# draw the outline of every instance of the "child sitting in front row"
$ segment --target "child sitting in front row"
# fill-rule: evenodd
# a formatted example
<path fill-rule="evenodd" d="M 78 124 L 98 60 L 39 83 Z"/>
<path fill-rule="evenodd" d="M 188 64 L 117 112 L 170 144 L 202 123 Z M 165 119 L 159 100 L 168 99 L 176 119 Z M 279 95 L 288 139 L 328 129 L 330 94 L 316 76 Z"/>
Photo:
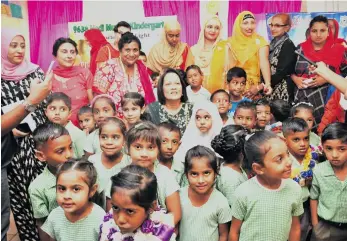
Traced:
<path fill-rule="evenodd" d="M 77 115 L 79 122 L 80 128 L 88 135 L 94 131 L 96 127 L 96 124 L 93 116 L 93 112 L 91 107 L 89 106 L 84 106 L 80 108 L 77 114 Z"/>
<path fill-rule="evenodd" d="M 234 118 L 234 122 L 236 125 L 240 125 L 249 130 L 250 131 L 254 129 L 256 125 L 257 121 L 256 120 L 256 111 L 255 106 L 253 102 L 244 101 L 239 104 L 238 105 L 235 111 L 233 118 Z"/>
<path fill-rule="evenodd" d="M 52 210 L 58 206 L 56 199 L 56 174 L 58 165 L 63 163 L 73 156 L 72 142 L 69 133 L 63 126 L 53 123 L 45 123 L 45 124 L 38 126 L 33 133 L 33 136 L 35 144 L 35 151 L 36 157 L 39 161 L 48 163 L 47 165 L 41 174 L 36 177 L 30 185 L 28 190 L 34 214 L 39 231 L 40 239 L 45 240 L 44 235 L 40 228 Z"/>
<path fill-rule="evenodd" d="M 235 196 L 236 198 L 232 207 L 232 222 L 229 237 L 229 241 L 244 241 L 257 240 L 296 241 L 300 240 L 300 223 L 299 216 L 303 214 L 303 209 L 301 195 L 301 188 L 296 182 L 290 179 L 292 162 L 288 154 L 288 150 L 285 142 L 274 133 L 267 131 L 258 131 L 247 140 L 244 148 L 247 160 L 255 173 L 256 176 L 243 183 L 236 189 Z"/>
<path fill-rule="evenodd" d="M 283 122 L 283 132 L 289 152 L 290 157 L 292 161 L 292 167 L 291 178 L 295 181 L 301 186 L 302 190 L 302 199 L 304 210 L 304 214 L 300 217 L 301 229 L 301 240 L 306 241 L 310 227 L 309 195 L 309 188 L 311 187 L 312 179 L 313 172 L 312 171 L 315 166 L 318 159 L 318 154 L 312 151 L 309 144 L 309 136 L 310 130 L 305 121 L 299 118 L 289 118 Z"/>
<path fill-rule="evenodd" d="M 61 125 L 65 127 L 69 133 L 72 140 L 74 153 L 74 158 L 81 158 L 84 154 L 83 148 L 84 148 L 86 138 L 86 134 L 77 127 L 70 121 L 71 113 L 71 99 L 65 94 L 61 92 L 55 92 L 50 95 L 47 99 L 47 107 L 45 113 L 48 119 L 53 123 Z"/>
<path fill-rule="evenodd" d="M 230 102 L 230 97 L 228 93 L 224 90 L 222 89 L 218 89 L 220 90 L 217 90 L 212 94 L 210 99 L 212 103 L 213 103 L 217 106 L 218 110 L 218 111 L 223 122 L 223 126 L 234 124 L 233 118 L 228 116 L 228 112 L 231 105 Z"/>
<path fill-rule="evenodd" d="M 157 241 L 173 241 L 175 240 L 173 215 L 167 213 L 163 210 L 157 208 L 157 195 L 158 185 L 156 176 L 149 169 L 136 165 L 131 165 L 124 168 L 116 175 L 112 177 L 111 198 L 112 209 L 106 214 L 100 227 L 99 241 L 110 241 L 108 240 L 119 241 L 129 240 L 140 241 L 150 240 Z"/>
<path fill-rule="evenodd" d="M 313 172 L 313 179 L 310 194 L 311 199 L 310 202 L 313 231 L 311 241 L 323 241 L 327 240 L 332 241 L 338 241 L 347 240 L 347 166 L 347 123 L 334 123 L 327 126 L 322 133 L 322 139 L 323 151 L 328 161 L 318 164 Z"/>
<path fill-rule="evenodd" d="M 228 224 L 231 220 L 231 214 L 227 199 L 215 187 L 216 178 L 218 174 L 218 161 L 214 152 L 208 148 L 203 146 L 196 146 L 188 150 L 185 158 L 184 171 L 190 185 L 180 189 L 180 197 L 182 208 L 182 218 L 179 229 L 180 231 L 180 241 L 190 241 L 194 240 L 205 241 L 227 241 L 228 235 Z"/>
<path fill-rule="evenodd" d="M 90 201 L 93 197 L 97 190 L 97 186 L 96 182 L 97 178 L 97 173 L 95 168 L 91 162 L 80 159 L 80 160 L 71 159 L 60 166 L 56 175 L 57 180 L 56 184 L 57 200 L 59 206 L 52 211 L 43 225 L 41 229 L 55 241 L 64 241 L 68 240 L 81 241 L 94 241 L 98 239 L 100 222 L 101 223 L 106 212 L 100 206 Z"/>

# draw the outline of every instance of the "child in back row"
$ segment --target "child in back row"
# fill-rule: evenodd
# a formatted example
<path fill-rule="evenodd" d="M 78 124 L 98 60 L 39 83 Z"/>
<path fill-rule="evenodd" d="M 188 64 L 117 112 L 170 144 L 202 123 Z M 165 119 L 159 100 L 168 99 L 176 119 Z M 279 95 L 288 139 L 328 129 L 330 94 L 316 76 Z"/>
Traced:
<path fill-rule="evenodd" d="M 332 241 L 338 241 L 347 240 L 347 156 L 347 123 L 334 123 L 327 126 L 322 133 L 322 140 L 323 150 L 327 160 L 317 165 L 313 172 L 313 179 L 310 194 L 311 199 L 310 202 L 311 214 L 313 230 L 311 241 L 323 241 L 327 240 Z"/>
<path fill-rule="evenodd" d="M 71 99 L 65 94 L 61 92 L 55 92 L 50 95 L 47 99 L 47 107 L 45 111 L 46 117 L 52 122 L 64 126 L 68 131 L 72 140 L 74 153 L 74 158 L 81 158 L 84 154 L 83 148 L 85 147 L 86 134 L 78 128 L 70 121 L 71 113 Z"/>
<path fill-rule="evenodd" d="M 303 210 L 300 186 L 290 178 L 292 162 L 288 154 L 288 150 L 285 142 L 274 133 L 267 131 L 259 131 L 254 134 L 246 141 L 244 149 L 246 157 L 256 176 L 241 184 L 235 191 L 235 198 L 232 208 L 232 222 L 230 230 L 229 241 L 267 240 L 286 241 L 300 240 L 300 223 L 299 216 L 303 214 Z"/>
<path fill-rule="evenodd" d="M 217 106 L 218 110 L 218 111 L 223 122 L 223 126 L 225 126 L 233 124 L 234 122 L 232 118 L 228 116 L 228 112 L 230 108 L 231 104 L 230 103 L 230 97 L 228 93 L 224 90 L 223 89 L 219 89 L 212 94 L 210 99 L 212 103 L 213 103 Z"/>
<path fill-rule="evenodd" d="M 302 194 L 301 194 L 304 210 L 304 214 L 300 217 L 301 231 L 301 240 L 305 241 L 308 235 L 310 224 L 309 196 L 309 189 L 311 186 L 313 173 L 313 169 L 315 166 L 318 159 L 318 154 L 313 152 L 312 151 L 309 144 L 309 135 L 310 131 L 308 126 L 306 122 L 302 119 L 293 117 L 295 118 L 289 118 L 283 122 L 283 132 L 289 152 L 290 158 L 292 161 L 292 167 L 291 178 L 295 181 L 301 186 L 302 190 Z"/>
<path fill-rule="evenodd" d="M 239 103 L 235 111 L 233 118 L 234 118 L 234 122 L 236 125 L 240 125 L 249 130 L 249 131 L 253 130 L 256 126 L 257 122 L 256 115 L 256 110 L 255 106 L 253 102 L 246 101 Z"/>
<path fill-rule="evenodd" d="M 56 176 L 57 179 L 56 184 L 57 200 L 59 207 L 55 208 L 49 215 L 42 227 L 43 231 L 50 236 L 51 239 L 58 241 L 64 241 L 73 239 L 75 241 L 94 241 L 98 239 L 100 222 L 101 223 L 106 212 L 102 208 L 90 201 L 97 191 L 97 186 L 96 182 L 97 178 L 97 173 L 95 168 L 91 162 L 83 160 L 75 160 L 73 159 L 66 162 L 59 167 Z"/>
<path fill-rule="evenodd" d="M 57 167 L 73 156 L 72 142 L 69 133 L 63 126 L 53 123 L 45 123 L 45 124 L 38 126 L 33 133 L 33 136 L 35 144 L 35 154 L 37 159 L 42 162 L 46 162 L 47 165 L 41 174 L 36 177 L 30 185 L 28 190 L 33 210 L 34 217 L 36 220 L 36 224 L 38 228 L 40 237 L 43 241 L 45 237 L 40 228 L 52 210 L 58 206 L 56 199 L 56 179 Z"/>
<path fill-rule="evenodd" d="M 285 101 L 280 99 L 275 99 L 277 100 L 272 100 L 270 103 L 271 114 L 271 118 L 270 125 L 265 126 L 265 130 L 268 130 L 278 134 L 283 137 L 282 132 L 282 122 L 286 120 L 286 119 L 290 117 L 291 106 Z"/>
<path fill-rule="evenodd" d="M 266 126 L 270 124 L 271 118 L 271 109 L 269 101 L 267 99 L 263 98 L 256 101 L 255 104 L 257 120 L 256 129 L 260 130 L 264 130 Z"/>
<path fill-rule="evenodd" d="M 211 145 L 215 152 L 219 154 L 223 159 L 217 179 L 217 188 L 227 199 L 230 207 L 232 207 L 233 202 L 235 198 L 234 194 L 237 187 L 244 182 L 248 180 L 247 175 L 241 166 L 244 161 L 244 155 L 243 150 L 246 136 L 248 131 L 244 127 L 237 125 L 230 125 L 225 127 L 221 130 L 220 134 L 215 137 L 212 141 Z"/>
<path fill-rule="evenodd" d="M 111 198 L 112 209 L 106 214 L 100 227 L 99 241 L 123 241 L 127 240 L 142 241 L 148 240 L 159 241 L 175 241 L 174 228 L 174 223 L 173 216 L 169 214 L 164 210 L 157 208 L 157 195 L 158 185 L 156 176 L 149 169 L 136 165 L 131 165 L 124 168 L 116 175 L 112 177 Z"/>
<path fill-rule="evenodd" d="M 114 100 L 111 96 L 104 94 L 96 96 L 93 100 L 92 99 L 91 105 L 93 112 L 94 119 L 96 123 L 97 127 L 98 127 L 104 122 L 107 117 L 112 117 L 116 115 L 116 104 Z M 99 133 L 99 129 L 97 129 L 90 133 L 87 137 L 86 142 L 84 148 L 85 153 L 86 157 L 87 157 L 93 154 L 102 152 L 101 147 L 100 149 Z"/>
<path fill-rule="evenodd" d="M 182 219 L 179 226 L 180 234 L 179 241 L 190 241 L 194 240 L 205 241 L 227 241 L 228 235 L 228 224 L 231 219 L 231 215 L 230 208 L 226 199 L 215 187 L 216 178 L 218 174 L 218 161 L 214 152 L 209 148 L 202 146 L 195 146 L 188 151 L 185 158 L 184 171 L 190 185 L 180 189 L 180 197 L 182 209 Z"/>
<path fill-rule="evenodd" d="M 140 94 L 135 92 L 127 92 L 123 97 L 121 104 L 125 121 L 127 125 L 127 129 L 129 129 L 138 122 L 140 121 L 145 109 L 145 101 L 144 97 Z"/>
<path fill-rule="evenodd" d="M 320 137 L 312 131 L 315 119 L 313 115 L 314 111 L 314 108 L 312 104 L 304 102 L 302 102 L 295 104 L 291 109 L 291 117 L 297 117 L 303 119 L 307 124 L 310 131 L 309 135 L 310 137 L 310 145 L 314 147 L 316 147 L 320 146 L 320 141 L 321 143 Z"/>
<path fill-rule="evenodd" d="M 89 106 L 84 106 L 80 108 L 77 114 L 78 119 L 80 127 L 82 130 L 83 131 L 88 135 L 94 131 L 96 127 L 96 125 L 93 114 L 92 108 Z"/>
<path fill-rule="evenodd" d="M 194 104 L 198 103 L 200 101 L 205 101 L 210 99 L 211 93 L 206 89 L 202 86 L 202 83 L 204 78 L 203 73 L 198 65 L 190 65 L 186 70 L 187 80 L 189 84 L 186 88 L 186 90 L 189 102 L 190 102 Z"/>

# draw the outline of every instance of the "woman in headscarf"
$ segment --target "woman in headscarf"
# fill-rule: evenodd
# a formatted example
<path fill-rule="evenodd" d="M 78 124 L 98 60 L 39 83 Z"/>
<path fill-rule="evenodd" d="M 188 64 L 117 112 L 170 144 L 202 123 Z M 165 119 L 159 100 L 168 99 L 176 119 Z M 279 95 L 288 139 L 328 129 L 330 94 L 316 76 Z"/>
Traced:
<path fill-rule="evenodd" d="M 210 66 L 213 52 L 218 43 L 221 39 L 222 24 L 218 16 L 214 15 L 213 16 L 209 16 L 205 19 L 204 23 L 201 27 L 198 43 L 191 47 L 192 55 L 193 53 L 195 65 L 199 66 L 202 71 L 204 76 L 203 87 L 210 91 L 212 93 L 214 90 L 214 86 L 213 88 L 214 82 L 210 78 Z"/>
<path fill-rule="evenodd" d="M 30 184 L 43 170 L 43 164 L 36 160 L 34 151 L 35 147 L 31 131 L 27 125 L 20 124 L 13 132 L 15 136 L 18 147 L 11 162 L 9 163 L 1 163 L 2 167 L 8 166 L 8 177 L 10 194 L 11 206 L 17 229 L 21 240 L 39 240 L 36 224 L 33 215 L 28 192 L 28 188 Z M 25 59 L 26 42 L 22 34 L 10 29 L 2 29 L 2 45 L 1 57 L 2 61 L 1 80 L 1 106 L 3 110 L 5 106 L 22 102 L 28 104 L 26 99 L 29 95 L 31 82 L 36 79 L 44 80 L 44 73 L 40 67 Z M 47 120 L 45 116 L 43 104 L 40 104 L 32 109 L 30 114 L 36 126 L 45 123 Z"/>
<path fill-rule="evenodd" d="M 149 53 L 147 62 L 147 66 L 151 72 L 155 72 L 162 73 L 165 68 L 169 68 L 180 69 L 184 71 L 190 65 L 194 64 L 194 58 L 189 47 L 186 43 L 181 42 L 180 36 L 181 28 L 180 24 L 176 19 L 171 21 L 165 22 L 164 26 L 164 30 L 162 38 L 160 42 L 153 46 Z"/>
<path fill-rule="evenodd" d="M 58 66 L 53 69 L 54 76 L 53 77 L 53 81 L 52 92 L 63 92 L 71 98 L 72 115 L 71 115 L 70 119 L 75 126 L 79 126 L 77 115 L 78 110 L 83 106 L 88 105 L 93 98 L 92 88 L 93 82 L 93 76 L 89 70 L 85 68 L 78 66 L 74 66 L 75 61 L 78 53 L 77 49 L 77 45 L 72 39 L 68 38 L 60 38 L 55 41 L 53 48 L 53 55 L 58 65 Z"/>
<path fill-rule="evenodd" d="M 119 58 L 114 59 L 114 64 L 108 66 L 110 68 L 103 68 L 103 71 L 97 71 L 97 72 L 94 78 L 93 92 L 100 94 L 107 94 L 113 97 L 116 103 L 117 114 L 121 119 L 123 116 L 123 112 L 121 106 L 121 101 L 125 93 L 132 92 L 140 93 L 144 97 L 146 105 L 147 105 L 155 101 L 155 97 L 153 92 L 151 79 L 144 64 L 139 58 L 141 47 L 141 42 L 136 36 L 129 32 L 128 33 L 123 34 L 118 44 L 120 54 Z M 102 72 L 108 70 L 108 72 Z"/>
<path fill-rule="evenodd" d="M 336 44 L 331 31 L 329 33 L 328 20 L 326 17 L 319 15 L 312 19 L 309 26 L 310 30 L 310 38 L 298 45 L 298 51 L 310 60 L 314 62 L 317 62 L 321 61 L 328 65 L 331 70 L 338 74 L 342 73 L 346 74 L 347 70 L 347 57 L 345 49 L 341 44 Z M 296 85 L 297 88 L 295 94 L 294 102 L 310 102 L 314 107 L 314 116 L 315 118 L 313 128 L 316 128 L 321 121 L 321 119 L 324 113 L 324 108 L 329 86 L 324 78 L 311 73 L 309 69 L 310 63 L 301 57 L 298 57 L 295 68 L 295 74 L 291 75 L 292 79 Z"/>
<path fill-rule="evenodd" d="M 85 32 L 84 35 L 86 39 L 91 47 L 90 56 L 90 70 L 93 75 L 94 75 L 97 68 L 104 62 L 112 58 L 116 58 L 119 57 L 119 52 L 115 50 L 112 46 L 106 39 L 102 33 L 99 29 L 90 29 Z"/>
<path fill-rule="evenodd" d="M 332 32 L 335 42 L 336 43 L 341 44 L 346 48 L 347 48 L 347 44 L 346 40 L 342 38 L 338 38 L 339 32 L 339 24 L 337 20 L 333 19 L 328 19 L 328 23 L 329 27 Z"/>
<path fill-rule="evenodd" d="M 219 83 L 217 88 L 224 88 L 227 72 L 230 68 L 235 66 L 243 68 L 247 74 L 246 86 L 244 96 L 248 98 L 253 98 L 263 91 L 268 95 L 272 93 L 271 82 L 271 77 L 269 59 L 268 61 L 269 49 L 268 44 L 266 40 L 255 32 L 256 22 L 254 15 L 248 11 L 244 11 L 238 15 L 234 23 L 232 36 L 227 41 L 223 41 L 218 44 L 213 55 L 211 69 L 211 81 Z M 265 85 L 261 84 L 261 73 L 264 80 Z"/>

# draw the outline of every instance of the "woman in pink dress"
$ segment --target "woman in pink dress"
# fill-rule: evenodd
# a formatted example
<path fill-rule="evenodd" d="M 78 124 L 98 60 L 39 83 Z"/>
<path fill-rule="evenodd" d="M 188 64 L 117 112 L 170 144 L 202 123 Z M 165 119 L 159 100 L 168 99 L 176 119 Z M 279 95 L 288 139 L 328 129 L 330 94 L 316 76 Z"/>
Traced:
<path fill-rule="evenodd" d="M 77 113 L 79 109 L 83 106 L 88 105 L 93 98 L 92 90 L 93 78 L 90 70 L 78 66 L 74 66 L 75 61 L 78 53 L 77 49 L 77 45 L 72 39 L 68 38 L 60 38 L 55 41 L 53 48 L 53 54 L 58 65 L 58 66 L 53 69 L 54 76 L 53 77 L 53 81 L 52 92 L 63 92 L 71 98 L 72 110 L 72 114 L 70 119 L 74 125 L 79 126 L 78 122 Z"/>

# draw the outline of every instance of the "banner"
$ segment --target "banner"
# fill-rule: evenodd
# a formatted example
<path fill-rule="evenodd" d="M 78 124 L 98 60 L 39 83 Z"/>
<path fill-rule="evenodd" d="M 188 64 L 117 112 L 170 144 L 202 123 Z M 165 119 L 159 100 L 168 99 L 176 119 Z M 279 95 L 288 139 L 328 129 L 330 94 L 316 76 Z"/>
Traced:
<path fill-rule="evenodd" d="M 79 55 L 77 59 L 76 64 L 85 63 L 89 63 L 90 57 L 90 48 L 86 42 L 84 36 L 84 32 L 89 29 L 98 28 L 103 34 L 110 44 L 111 43 L 113 46 L 115 39 L 115 34 L 113 30 L 116 23 L 121 20 L 116 20 L 112 22 L 91 23 L 83 22 L 72 22 L 68 23 L 69 37 L 74 40 L 77 44 Z M 132 30 L 130 31 L 139 38 L 141 42 L 142 48 L 141 50 L 147 54 L 152 46 L 158 42 L 159 42 L 163 34 L 164 22 L 171 19 L 176 19 L 176 16 L 161 16 L 159 17 L 147 17 L 137 20 L 131 20 L 127 21 L 131 26 Z"/>
<path fill-rule="evenodd" d="M 336 19 L 339 24 L 339 38 L 347 39 L 347 12 L 339 12 L 335 13 L 325 12 L 317 12 L 313 13 L 289 13 L 292 20 L 292 25 L 291 29 L 288 33 L 290 38 L 296 46 L 301 43 L 305 41 L 306 39 L 305 33 L 309 26 L 310 21 L 316 16 L 321 15 L 325 16 L 329 19 Z M 269 38 L 272 39 L 270 29 L 268 24 L 270 24 L 272 15 L 276 15 L 273 13 L 271 14 L 266 14 L 267 30 Z"/>

